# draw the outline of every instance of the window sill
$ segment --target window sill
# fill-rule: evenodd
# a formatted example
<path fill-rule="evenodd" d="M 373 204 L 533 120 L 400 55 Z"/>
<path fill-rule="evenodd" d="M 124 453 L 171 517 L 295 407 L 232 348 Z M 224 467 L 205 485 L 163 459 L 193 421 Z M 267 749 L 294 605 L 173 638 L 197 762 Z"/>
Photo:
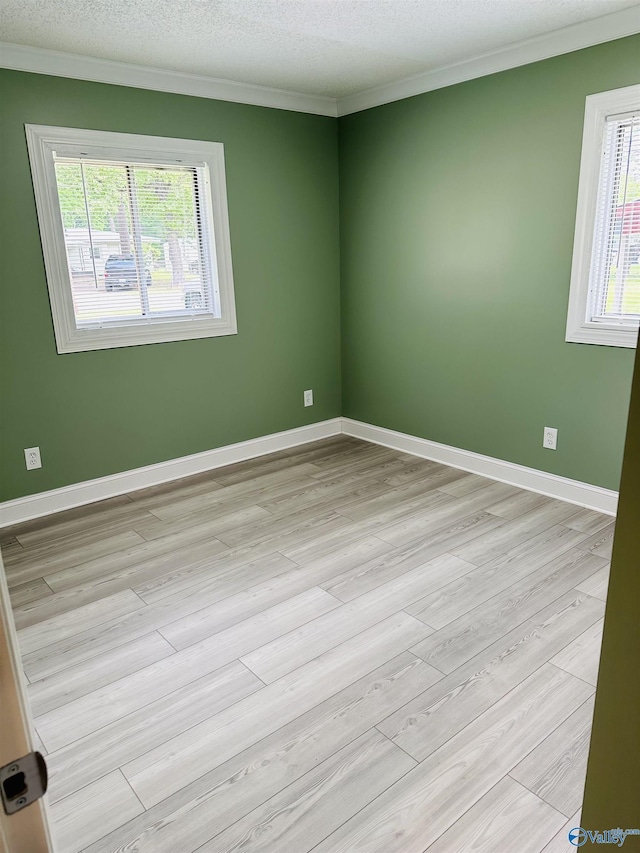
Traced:
<path fill-rule="evenodd" d="M 234 317 L 232 320 L 210 319 L 168 322 L 146 325 L 142 328 L 133 326 L 123 326 L 118 328 L 82 329 L 69 330 L 68 335 L 56 335 L 57 350 L 59 354 L 144 345 L 149 344 L 188 340 L 237 334 L 237 326 Z"/>
<path fill-rule="evenodd" d="M 629 348 L 636 348 L 638 341 L 638 329 L 630 328 L 605 328 L 595 325 L 583 326 L 567 330 L 565 338 L 566 342 L 599 345 L 603 346 Z"/>

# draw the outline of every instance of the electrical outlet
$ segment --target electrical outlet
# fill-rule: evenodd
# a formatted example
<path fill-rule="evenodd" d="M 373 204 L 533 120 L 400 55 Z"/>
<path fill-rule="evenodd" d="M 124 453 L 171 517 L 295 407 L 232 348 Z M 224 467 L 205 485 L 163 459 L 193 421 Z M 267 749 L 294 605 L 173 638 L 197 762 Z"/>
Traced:
<path fill-rule="evenodd" d="M 306 407 L 313 406 L 313 390 L 305 390 L 304 393 L 304 406 Z"/>
<path fill-rule="evenodd" d="M 26 466 L 27 470 L 33 470 L 41 468 L 42 465 L 39 447 L 32 447 L 24 450 Z"/>
<path fill-rule="evenodd" d="M 543 446 L 545 449 L 556 450 L 557 448 L 557 443 L 558 429 L 549 427 L 544 427 L 543 440 Z"/>

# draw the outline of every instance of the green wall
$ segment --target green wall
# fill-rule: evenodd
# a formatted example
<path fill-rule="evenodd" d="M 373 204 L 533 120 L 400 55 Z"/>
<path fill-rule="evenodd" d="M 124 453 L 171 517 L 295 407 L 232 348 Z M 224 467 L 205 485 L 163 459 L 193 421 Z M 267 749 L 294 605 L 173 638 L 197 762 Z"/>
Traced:
<path fill-rule="evenodd" d="M 2 138 L 0 262 L 1 476 L 1 501 L 283 430 L 340 415 L 340 368 L 337 125 L 336 119 L 176 95 L 17 72 L 1 71 L 0 116 Z M 62 355 L 56 353 L 24 132 L 25 122 L 219 141 L 225 144 L 230 223 L 239 332 L 235 336 Z M 26 472 L 23 447 L 41 446 L 43 469 Z M 303 390 L 314 388 L 315 407 L 303 408 Z"/>
<path fill-rule="evenodd" d="M 633 357 L 632 350 L 564 343 L 585 95 L 637 82 L 639 37 L 630 37 L 338 119 L 18 72 L 0 71 L 2 143 L 0 252 L 1 501 L 342 415 L 613 489 L 618 487 Z M 239 330 L 237 336 L 63 355 L 56 354 L 24 134 L 25 122 L 224 141 Z M 26 472 L 22 449 L 36 444 L 42 448 L 43 470 Z M 559 427 L 559 451 L 541 449 L 542 427 Z M 315 407 L 302 408 L 302 390 L 314 388 Z"/>
<path fill-rule="evenodd" d="M 637 83 L 640 78 L 638 56 L 640 37 L 634 36 L 375 108 L 340 119 L 340 172 L 343 380 L 343 415 L 612 489 L 618 488 L 634 351 L 564 342 L 585 97 L 591 93 Z M 541 447 L 543 426 L 559 428 L 558 451 L 546 451 Z"/>
<path fill-rule="evenodd" d="M 605 617 L 603 640 L 581 825 L 591 830 L 640 828 L 640 621 L 638 617 L 640 598 L 640 427 L 640 351 L 638 349 L 623 465 L 619 507 Z M 625 853 L 640 851 L 640 836 L 628 836 L 623 847 Z M 589 848 L 596 849 L 600 846 L 588 844 Z"/>

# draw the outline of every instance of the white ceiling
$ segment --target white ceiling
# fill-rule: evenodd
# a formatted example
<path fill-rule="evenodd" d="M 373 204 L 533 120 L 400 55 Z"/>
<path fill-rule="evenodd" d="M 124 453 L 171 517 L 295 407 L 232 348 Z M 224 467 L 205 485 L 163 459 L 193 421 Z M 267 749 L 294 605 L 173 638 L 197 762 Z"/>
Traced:
<path fill-rule="evenodd" d="M 633 7 L 631 0 L 135 0 L 2 0 L 0 39 L 17 44 L 270 87 L 308 94 L 340 98 L 503 48 L 508 45 Z"/>

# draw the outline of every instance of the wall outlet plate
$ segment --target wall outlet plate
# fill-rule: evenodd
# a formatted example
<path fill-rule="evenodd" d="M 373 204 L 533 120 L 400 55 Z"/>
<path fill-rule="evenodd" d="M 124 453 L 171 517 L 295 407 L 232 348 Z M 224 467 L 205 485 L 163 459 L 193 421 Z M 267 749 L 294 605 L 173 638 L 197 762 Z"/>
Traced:
<path fill-rule="evenodd" d="M 557 442 L 558 428 L 544 427 L 543 440 L 543 446 L 545 449 L 556 450 L 557 448 Z"/>
<path fill-rule="evenodd" d="M 25 461 L 27 470 L 33 470 L 41 468 L 42 465 L 39 447 L 33 447 L 24 449 Z"/>
<path fill-rule="evenodd" d="M 305 407 L 312 406 L 313 404 L 313 390 L 307 390 L 305 391 L 304 392 L 304 405 Z"/>

